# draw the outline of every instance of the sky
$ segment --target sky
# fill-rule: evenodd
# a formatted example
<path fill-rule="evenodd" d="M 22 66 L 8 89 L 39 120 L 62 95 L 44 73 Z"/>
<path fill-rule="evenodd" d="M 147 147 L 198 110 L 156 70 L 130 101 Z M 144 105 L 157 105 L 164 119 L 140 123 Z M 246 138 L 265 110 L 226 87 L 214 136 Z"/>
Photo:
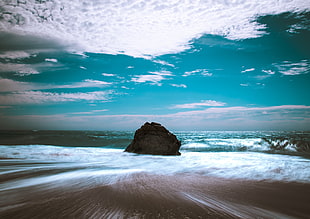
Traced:
<path fill-rule="evenodd" d="M 0 4 L 0 129 L 97 130 L 135 130 L 148 120 L 158 122 L 173 130 L 310 130 L 310 2 L 303 0 L 150 0 L 70 0 L 2 0 Z"/>

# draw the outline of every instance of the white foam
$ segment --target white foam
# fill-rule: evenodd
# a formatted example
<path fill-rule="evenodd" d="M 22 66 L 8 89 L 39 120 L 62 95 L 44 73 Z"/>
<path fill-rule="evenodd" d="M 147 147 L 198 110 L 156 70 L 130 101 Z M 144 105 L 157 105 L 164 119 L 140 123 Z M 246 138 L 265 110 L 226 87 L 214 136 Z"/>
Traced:
<path fill-rule="evenodd" d="M 192 142 L 192 140 L 190 139 L 184 141 L 185 144 L 182 145 L 181 149 L 192 148 L 222 148 L 224 151 L 229 149 L 226 148 L 236 149 L 239 148 L 243 148 L 250 151 L 266 151 L 270 150 L 270 148 L 268 144 L 263 144 L 261 138 L 258 138 L 236 139 L 231 138 L 227 139 L 218 139 L 206 138 L 208 139 L 203 139 L 203 143 L 196 142 Z"/>
<path fill-rule="evenodd" d="M 74 0 L 70 1 L 61 0 L 39 1 L 32 0 L 22 1 L 15 1 L 1 1 L 0 6 L 4 12 L 0 24 L 0 30 L 51 38 L 67 43 L 75 52 L 94 52 L 115 54 L 122 53 L 134 56 L 143 56 L 148 55 L 153 56 L 179 52 L 189 48 L 191 40 L 205 34 L 215 34 L 222 35 L 230 39 L 241 39 L 257 37 L 264 33 L 263 26 L 253 21 L 258 15 L 275 14 L 290 11 L 299 11 L 310 10 L 309 2 L 304 0 L 282 0 L 278 1 L 262 0 L 236 0 L 232 1 L 220 0 L 183 0 L 179 1 L 153 0 L 148 1 L 140 0 L 135 1 L 131 0 L 105 1 Z"/>
<path fill-rule="evenodd" d="M 188 143 L 183 145 L 182 145 L 181 149 L 192 148 L 205 148 L 209 146 L 210 145 L 208 145 L 204 143 Z"/>
<path fill-rule="evenodd" d="M 0 146 L 0 157 L 21 158 L 21 162 L 34 160 L 44 162 L 38 166 L 29 165 L 29 167 L 21 166 L 22 170 L 28 167 L 30 172 L 32 168 L 48 168 L 48 162 L 52 162 L 50 165 L 61 168 L 68 167 L 73 167 L 81 170 L 65 173 L 44 178 L 43 182 L 49 182 L 53 180 L 59 180 L 64 177 L 71 179 L 75 177 L 92 177 L 103 176 L 108 178 L 102 180 L 109 180 L 111 175 L 114 181 L 116 176 L 133 172 L 146 172 L 158 174 L 168 174 L 193 173 L 228 178 L 236 178 L 256 180 L 276 180 L 283 181 L 310 182 L 310 160 L 295 156 L 272 154 L 267 154 L 255 152 L 211 152 L 207 153 L 182 151 L 182 156 L 164 156 L 138 155 L 131 153 L 124 153 L 122 149 L 93 148 L 60 147 L 35 145 L 33 146 Z M 11 170 L 3 170 L 5 172 Z M 30 183 L 37 183 L 35 181 Z"/>
<path fill-rule="evenodd" d="M 0 186 L 0 191 L 20 188 L 40 185 L 43 184 L 49 184 L 53 185 L 68 181 L 72 181 L 72 185 L 77 185 L 81 186 L 79 179 L 84 179 L 88 178 L 94 180 L 93 178 L 95 177 L 97 182 L 100 178 L 100 182 L 106 184 L 110 184 L 115 182 L 122 176 L 131 173 L 141 172 L 139 169 L 135 170 L 136 169 L 126 170 L 127 169 L 122 170 L 116 169 L 118 170 L 101 169 L 103 170 L 81 170 L 68 172 L 47 176 L 34 177 L 29 179 L 23 179 L 12 182 L 7 183 Z"/>

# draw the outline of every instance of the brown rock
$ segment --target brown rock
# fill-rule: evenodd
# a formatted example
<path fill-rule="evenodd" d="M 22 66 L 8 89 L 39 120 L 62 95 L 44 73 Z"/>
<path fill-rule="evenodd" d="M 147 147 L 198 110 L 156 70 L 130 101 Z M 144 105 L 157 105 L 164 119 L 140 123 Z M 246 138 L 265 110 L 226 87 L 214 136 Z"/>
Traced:
<path fill-rule="evenodd" d="M 146 122 L 140 129 L 136 130 L 133 141 L 131 143 L 125 150 L 127 152 L 131 152 L 141 154 L 164 155 L 181 155 L 179 151 L 180 145 L 181 147 L 181 142 L 177 139 L 175 135 L 169 132 L 165 127 L 158 123 L 152 122 L 153 123 Z"/>

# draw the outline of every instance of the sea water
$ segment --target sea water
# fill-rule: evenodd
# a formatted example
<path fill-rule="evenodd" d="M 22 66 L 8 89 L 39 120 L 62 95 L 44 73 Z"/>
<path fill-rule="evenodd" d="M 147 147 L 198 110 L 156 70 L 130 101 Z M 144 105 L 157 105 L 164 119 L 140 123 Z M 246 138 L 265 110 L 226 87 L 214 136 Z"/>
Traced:
<path fill-rule="evenodd" d="M 157 174 L 168 174 L 193 173 L 229 178 L 235 178 L 259 180 L 293 181 L 310 183 L 310 132 L 218 132 L 198 131 L 174 132 L 182 144 L 180 150 L 181 156 L 163 156 L 139 155 L 123 151 L 133 138 L 134 132 L 80 131 L 31 131 L 7 132 L 1 131 L 1 142 L 8 143 L 0 146 L 1 175 L 41 171 L 47 171 L 42 180 L 36 178 L 36 183 L 51 181 L 68 177 L 89 177 L 101 175 L 115 175 L 136 172 L 145 172 Z M 27 179 L 22 178 L 23 182 Z"/>

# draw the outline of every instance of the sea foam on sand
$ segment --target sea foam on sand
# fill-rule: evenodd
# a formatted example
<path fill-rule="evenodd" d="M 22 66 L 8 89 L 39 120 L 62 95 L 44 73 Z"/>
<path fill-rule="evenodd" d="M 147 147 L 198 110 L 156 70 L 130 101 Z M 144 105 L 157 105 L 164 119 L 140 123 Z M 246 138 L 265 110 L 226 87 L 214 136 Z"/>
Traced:
<path fill-rule="evenodd" d="M 0 218 L 7 218 L 188 218 L 305 218 L 310 215 L 308 205 L 310 198 L 307 193 L 310 188 L 310 184 L 255 181 L 217 178 L 195 174 L 183 174 L 170 176 L 141 173 L 127 174 L 109 184 L 99 184 L 96 177 L 90 177 L 79 180 L 80 184 L 71 184 L 70 181 L 54 184 L 48 184 L 32 185 L 26 188 L 19 188 L 1 191 L 1 196 L 0 207 Z M 2 180 L 11 180 L 3 176 Z"/>

